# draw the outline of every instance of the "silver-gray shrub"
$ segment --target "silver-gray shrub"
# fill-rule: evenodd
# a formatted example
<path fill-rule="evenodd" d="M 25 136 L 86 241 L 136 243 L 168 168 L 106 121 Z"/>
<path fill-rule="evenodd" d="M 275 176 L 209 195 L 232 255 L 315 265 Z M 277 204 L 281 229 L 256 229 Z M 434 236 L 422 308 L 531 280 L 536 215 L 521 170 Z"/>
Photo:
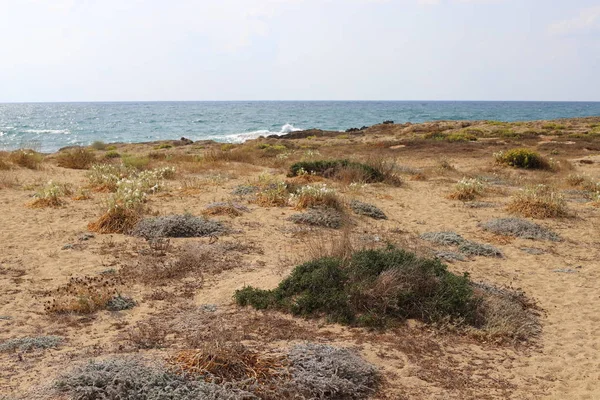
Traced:
<path fill-rule="evenodd" d="M 313 208 L 304 213 L 296 214 L 291 215 L 288 220 L 298 224 L 326 227 L 334 229 L 340 229 L 343 225 L 344 219 L 342 213 L 334 209 L 328 208 Z"/>
<path fill-rule="evenodd" d="M 36 349 L 41 349 L 56 348 L 63 342 L 63 338 L 58 336 L 39 336 L 35 337 L 26 337 L 9 339 L 2 343 L 0 343 L 0 352 L 8 352 L 17 350 L 23 352 L 30 351 Z"/>
<path fill-rule="evenodd" d="M 379 381 L 379 375 L 377 369 L 363 360 L 348 349 L 332 347 L 328 345 L 307 343 L 293 346 L 288 355 L 291 365 L 291 385 L 297 393 L 308 399 L 364 399 L 375 392 Z"/>
<path fill-rule="evenodd" d="M 481 225 L 483 229 L 499 235 L 512 236 L 526 239 L 539 240 L 561 241 L 562 240 L 559 235 L 537 224 L 523 219 L 515 218 L 501 218 L 489 221 Z"/>
<path fill-rule="evenodd" d="M 349 205 L 353 212 L 360 215 L 364 215 L 370 217 L 374 219 L 387 219 L 387 217 L 383 211 L 374 205 L 356 200 L 351 200 Z"/>
<path fill-rule="evenodd" d="M 217 235 L 226 233 L 228 229 L 223 223 L 187 214 L 182 215 L 173 215 L 151 218 L 147 218 L 139 222 L 131 234 L 149 239 L 163 237 L 200 237 Z"/>
<path fill-rule="evenodd" d="M 219 385 L 198 380 L 173 373 L 158 365 L 148 365 L 138 359 L 111 359 L 99 361 L 92 361 L 85 365 L 74 369 L 61 377 L 56 383 L 57 390 L 64 393 L 68 393 L 73 400 L 168 400 L 241 400 L 258 399 L 253 394 L 223 385 Z"/>

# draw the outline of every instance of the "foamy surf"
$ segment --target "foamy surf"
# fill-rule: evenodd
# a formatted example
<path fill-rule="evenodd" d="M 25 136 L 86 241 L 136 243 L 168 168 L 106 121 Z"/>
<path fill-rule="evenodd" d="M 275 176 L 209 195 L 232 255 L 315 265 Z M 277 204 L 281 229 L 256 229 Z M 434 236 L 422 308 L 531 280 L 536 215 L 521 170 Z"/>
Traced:
<path fill-rule="evenodd" d="M 69 134 L 71 133 L 69 129 L 27 129 L 22 131 L 22 132 L 26 133 L 41 134 Z"/>
<path fill-rule="evenodd" d="M 211 139 L 228 142 L 229 143 L 242 143 L 248 140 L 255 139 L 263 136 L 276 135 L 281 136 L 293 132 L 297 131 L 301 131 L 302 129 L 296 127 L 288 123 L 283 125 L 279 132 L 277 132 L 266 130 L 260 130 L 242 133 L 231 134 L 220 136 L 215 136 L 211 137 Z"/>

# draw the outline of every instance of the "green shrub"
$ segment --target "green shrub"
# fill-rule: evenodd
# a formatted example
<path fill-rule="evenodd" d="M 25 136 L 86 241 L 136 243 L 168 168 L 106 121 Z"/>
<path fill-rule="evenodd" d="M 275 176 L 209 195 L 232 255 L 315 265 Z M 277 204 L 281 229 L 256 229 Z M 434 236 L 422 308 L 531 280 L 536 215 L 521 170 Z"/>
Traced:
<path fill-rule="evenodd" d="M 122 161 L 124 166 L 126 167 L 133 168 L 139 170 L 147 169 L 150 162 L 150 161 L 149 157 L 144 157 L 127 155 L 122 157 Z"/>
<path fill-rule="evenodd" d="M 554 123 L 547 123 L 542 126 L 542 129 L 549 130 L 561 130 L 566 128 L 565 126 L 560 124 Z"/>
<path fill-rule="evenodd" d="M 476 324 L 479 299 L 475 297 L 467 274 L 460 276 L 447 271 L 446 266 L 438 260 L 418 258 L 415 254 L 392 247 L 385 249 L 357 251 L 346 263 L 337 258 L 323 258 L 300 265 L 274 290 L 262 290 L 249 287 L 237 291 L 234 296 L 238 304 L 252 306 L 258 309 L 275 309 L 306 317 L 326 316 L 330 321 L 353 325 L 384 326 L 396 321 L 413 318 L 432 323 L 447 318 L 472 324 Z"/>
<path fill-rule="evenodd" d="M 91 145 L 91 146 L 93 149 L 103 151 L 101 150 L 106 150 L 107 146 L 103 141 L 94 141 Z"/>
<path fill-rule="evenodd" d="M 359 170 L 365 177 L 367 182 L 382 182 L 385 178 L 384 172 L 372 166 L 365 164 L 344 159 L 342 160 L 326 160 L 304 161 L 293 164 L 290 168 L 289 177 L 301 175 L 306 173 L 311 174 L 328 177 L 333 177 L 343 169 Z"/>
<path fill-rule="evenodd" d="M 550 169 L 550 163 L 538 153 L 528 149 L 520 148 L 516 149 L 512 149 L 505 152 L 500 152 L 494 154 L 497 163 L 507 165 L 518 168 L 529 169 Z"/>
<path fill-rule="evenodd" d="M 156 149 L 169 149 L 173 147 L 173 145 L 169 143 L 162 143 L 154 147 Z"/>
<path fill-rule="evenodd" d="M 445 140 L 449 141 L 450 142 L 460 142 L 473 141 L 477 141 L 477 137 L 475 135 L 465 132 L 455 132 L 457 133 L 452 133 L 446 136 Z"/>
<path fill-rule="evenodd" d="M 104 159 L 109 159 L 120 158 L 121 156 L 121 154 L 116 151 L 112 150 L 111 151 L 107 151 L 104 155 Z"/>

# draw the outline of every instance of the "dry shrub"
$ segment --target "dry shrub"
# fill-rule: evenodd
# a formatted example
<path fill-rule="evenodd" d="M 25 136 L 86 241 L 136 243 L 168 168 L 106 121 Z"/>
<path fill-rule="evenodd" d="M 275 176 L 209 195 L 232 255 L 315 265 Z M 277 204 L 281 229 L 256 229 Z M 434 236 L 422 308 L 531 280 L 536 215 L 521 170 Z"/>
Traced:
<path fill-rule="evenodd" d="M 80 147 L 60 152 L 57 157 L 57 162 L 58 166 L 65 168 L 76 169 L 88 169 L 96 160 L 95 156 L 90 150 L 83 148 Z"/>
<path fill-rule="evenodd" d="M 9 160 L 14 164 L 22 167 L 35 170 L 40 169 L 43 159 L 43 155 L 33 150 L 27 149 L 22 149 L 11 152 L 9 156 Z"/>
<path fill-rule="evenodd" d="M 223 271 L 235 268 L 241 265 L 242 260 L 241 255 L 246 252 L 251 251 L 253 247 L 244 243 L 232 242 L 198 243 L 189 243 L 176 250 L 172 250 L 173 256 L 163 253 L 155 252 L 151 255 L 140 256 L 135 263 L 124 265 L 122 269 L 123 276 L 134 281 L 149 284 L 154 284 L 170 280 L 174 280 L 192 276 L 199 279 L 199 284 L 202 285 L 204 273 L 217 274 Z"/>
<path fill-rule="evenodd" d="M 341 167 L 336 170 L 332 178 L 333 179 L 342 183 L 348 185 L 352 183 L 364 183 L 369 181 L 370 177 L 369 172 L 362 169 L 357 168 L 349 166 Z"/>
<path fill-rule="evenodd" d="M 248 208 L 240 204 L 233 202 L 217 202 L 209 204 L 202 212 L 202 215 L 207 216 L 226 215 L 232 217 L 237 217 L 249 212 Z"/>
<path fill-rule="evenodd" d="M 283 207 L 287 205 L 289 200 L 290 193 L 288 192 L 288 188 L 286 184 L 282 182 L 277 182 L 279 183 L 269 184 L 262 188 L 255 196 L 252 202 L 262 207 Z"/>
<path fill-rule="evenodd" d="M 164 325 L 149 323 L 146 321 L 140 321 L 127 332 L 127 339 L 135 345 L 139 349 L 152 349 L 165 347 L 166 343 L 166 336 L 168 335 L 168 331 Z"/>
<path fill-rule="evenodd" d="M 541 328 L 538 317 L 536 305 L 521 292 L 496 287 L 480 283 L 474 285 L 475 292 L 482 297 L 482 302 L 480 306 L 481 317 L 484 322 L 479 331 L 474 334 L 479 335 L 501 341 L 507 340 L 516 341 L 524 341 L 537 336 L 541 332 Z"/>
<path fill-rule="evenodd" d="M 298 262 L 305 262 L 311 260 L 326 258 L 337 258 L 344 262 L 348 260 L 354 252 L 356 247 L 353 243 L 350 226 L 346 225 L 339 234 L 332 234 L 316 233 L 307 237 L 305 241 L 305 249 L 301 254 L 304 256 Z"/>
<path fill-rule="evenodd" d="M 204 344 L 200 349 L 180 351 L 169 361 L 185 373 L 204 376 L 207 382 L 222 384 L 228 382 L 252 381 L 253 384 L 260 384 L 271 383 L 282 378 L 287 374 L 284 357 L 280 356 L 262 354 L 252 350 L 239 343 L 229 343 L 218 342 Z"/>
<path fill-rule="evenodd" d="M 367 165 L 376 170 L 383 176 L 383 182 L 389 185 L 396 186 L 401 186 L 403 182 L 402 178 L 398 172 L 398 168 L 397 163 L 395 159 L 389 159 L 382 157 L 371 157 L 366 161 L 366 165 Z"/>
<path fill-rule="evenodd" d="M 450 199 L 464 201 L 470 201 L 474 200 L 479 197 L 483 196 L 485 190 L 485 186 L 483 182 L 478 179 L 474 178 L 463 178 L 457 183 L 455 187 L 455 191 L 449 194 L 448 197 Z"/>
<path fill-rule="evenodd" d="M 120 295 L 120 291 L 123 283 L 119 277 L 115 276 L 104 276 L 102 277 L 93 277 L 71 278 L 67 284 L 56 289 L 48 294 L 52 298 L 45 303 L 45 311 L 48 313 L 77 313 L 86 314 L 93 313 L 99 310 L 121 310 L 131 308 L 136 304 L 129 298 Z"/>
<path fill-rule="evenodd" d="M 307 208 L 324 207 L 340 210 L 343 208 L 343 204 L 337 195 L 334 189 L 330 188 L 325 184 L 319 185 L 308 185 L 298 188 L 290 197 L 290 202 L 294 204 L 295 209 L 302 210 Z"/>
<path fill-rule="evenodd" d="M 571 215 L 567 209 L 566 202 L 562 195 L 549 186 L 540 184 L 541 185 L 532 186 L 525 189 L 520 193 L 508 204 L 507 209 L 509 212 L 526 217 L 537 218 L 554 218 L 567 217 Z"/>

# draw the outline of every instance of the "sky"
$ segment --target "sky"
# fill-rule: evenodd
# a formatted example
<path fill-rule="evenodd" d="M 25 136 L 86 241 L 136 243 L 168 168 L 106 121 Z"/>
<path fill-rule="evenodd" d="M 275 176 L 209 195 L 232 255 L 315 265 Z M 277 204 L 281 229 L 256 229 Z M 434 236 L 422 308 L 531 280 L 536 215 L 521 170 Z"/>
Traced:
<path fill-rule="evenodd" d="M 0 102 L 91 101 L 245 100 L 513 100 L 600 101 L 600 0 L 0 0 Z"/>

